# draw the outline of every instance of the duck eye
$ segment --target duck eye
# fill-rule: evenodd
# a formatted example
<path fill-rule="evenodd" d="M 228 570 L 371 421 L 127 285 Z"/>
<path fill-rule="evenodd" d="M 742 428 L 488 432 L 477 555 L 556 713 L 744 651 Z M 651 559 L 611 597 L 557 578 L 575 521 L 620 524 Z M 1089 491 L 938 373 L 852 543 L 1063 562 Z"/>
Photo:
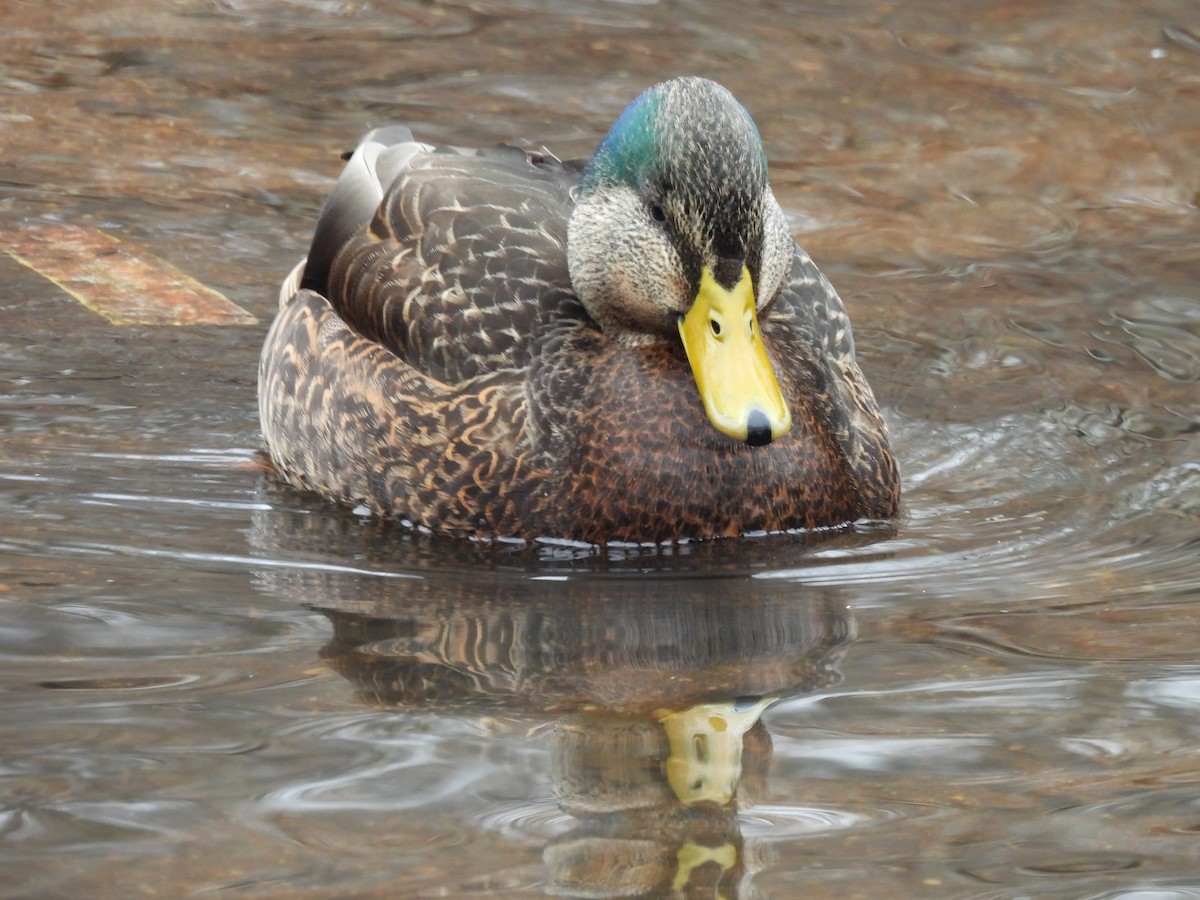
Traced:
<path fill-rule="evenodd" d="M 658 222 L 662 222 L 666 220 L 666 216 L 665 212 L 661 206 L 656 204 L 650 206 L 649 210 L 651 218 Z"/>
<path fill-rule="evenodd" d="M 714 336 L 719 336 L 721 333 L 721 326 L 719 321 L 715 318 L 710 320 L 710 325 L 712 332 Z"/>

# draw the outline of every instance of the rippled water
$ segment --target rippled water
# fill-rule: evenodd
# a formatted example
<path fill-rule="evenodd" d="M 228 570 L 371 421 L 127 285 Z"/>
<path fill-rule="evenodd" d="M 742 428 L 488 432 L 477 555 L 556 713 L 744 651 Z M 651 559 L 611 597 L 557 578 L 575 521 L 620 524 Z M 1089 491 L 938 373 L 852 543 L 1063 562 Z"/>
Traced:
<path fill-rule="evenodd" d="M 666 896 L 689 896 L 1200 897 L 1200 390 L 1200 22 L 1191 3 L 754 4 L 735 16 L 721 3 L 352 3 L 291 0 L 0 5 L 9 34 L 0 51 L 0 242 L 0 429 L 0 882 L 7 897 L 175 895 L 227 891 L 258 896 Z M 751 108 L 768 145 L 775 191 L 805 246 L 848 301 L 863 364 L 890 420 L 905 482 L 905 514 L 893 533 L 594 551 L 565 545 L 486 546 L 405 533 L 275 486 L 260 472 L 254 370 L 278 281 L 301 254 L 341 152 L 370 124 L 403 120 L 429 141 L 543 143 L 563 157 L 586 154 L 622 105 L 650 82 L 682 71 L 721 79 Z M 175 326 L 113 325 L 26 263 L 33 225 L 118 237 L 125 252 L 213 287 L 259 321 Z"/>

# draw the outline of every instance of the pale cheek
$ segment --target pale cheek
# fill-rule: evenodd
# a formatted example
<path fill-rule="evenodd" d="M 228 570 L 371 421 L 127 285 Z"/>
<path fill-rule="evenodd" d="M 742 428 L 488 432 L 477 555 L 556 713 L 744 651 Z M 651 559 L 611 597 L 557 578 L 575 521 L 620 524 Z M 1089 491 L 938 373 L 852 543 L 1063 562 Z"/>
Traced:
<path fill-rule="evenodd" d="M 790 269 L 794 247 L 794 240 L 782 211 L 769 196 L 764 213 L 764 242 L 762 266 L 758 288 L 758 304 L 760 308 L 774 297 Z"/>
<path fill-rule="evenodd" d="M 666 327 L 673 328 L 676 315 L 690 307 L 693 297 L 688 283 L 682 272 L 681 262 L 667 241 L 656 241 L 643 258 L 643 269 L 644 279 L 637 289 L 626 296 L 636 297 L 638 318 L 649 328 L 656 330 Z"/>
<path fill-rule="evenodd" d="M 572 282 L 592 316 L 605 327 L 624 331 L 626 340 L 649 340 L 674 334 L 676 315 L 689 307 L 692 300 L 691 288 L 683 275 L 680 260 L 668 236 L 647 214 L 641 201 L 631 192 L 617 190 L 607 197 L 594 199 L 587 207 L 577 209 L 571 221 L 568 240 Z"/>

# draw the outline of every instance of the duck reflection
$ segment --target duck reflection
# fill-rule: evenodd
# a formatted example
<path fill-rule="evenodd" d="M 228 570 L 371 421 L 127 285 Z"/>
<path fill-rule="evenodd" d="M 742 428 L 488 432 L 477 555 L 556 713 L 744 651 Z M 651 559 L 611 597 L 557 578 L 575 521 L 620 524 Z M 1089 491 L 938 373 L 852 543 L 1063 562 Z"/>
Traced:
<path fill-rule="evenodd" d="M 393 595 L 354 612 L 319 606 L 335 631 L 321 655 L 371 703 L 465 711 L 498 706 L 554 714 L 553 779 L 559 806 L 574 818 L 574 828 L 545 849 L 550 894 L 564 896 L 750 896 L 749 874 L 737 809 L 762 793 L 772 745 L 761 714 L 775 700 L 825 686 L 836 679 L 836 651 L 852 637 L 846 611 L 830 598 L 801 595 L 794 586 L 765 585 L 752 579 L 594 579 L 575 584 L 497 577 L 441 597 L 429 582 L 393 586 Z"/>
<path fill-rule="evenodd" d="M 664 896 L 672 894 L 714 896 L 748 896 L 749 880 L 735 798 L 753 782 L 762 784 L 770 754 L 770 737 L 758 718 L 772 700 L 764 698 L 701 704 L 658 716 L 622 716 L 598 711 L 575 713 L 557 722 L 553 753 L 555 785 L 560 806 L 577 820 L 575 829 L 546 848 L 544 857 L 552 878 L 548 893 L 566 896 L 596 896 L 601 885 L 612 896 Z"/>
<path fill-rule="evenodd" d="M 548 895 L 579 897 L 620 896 L 755 897 L 751 876 L 758 867 L 741 834 L 737 810 L 764 794 L 772 741 L 760 718 L 772 702 L 827 686 L 839 678 L 835 664 L 854 631 L 843 603 L 830 593 L 730 572 L 718 577 L 645 570 L 640 575 L 580 573 L 546 580 L 542 570 L 481 570 L 475 566 L 402 579 L 350 578 L 337 572 L 270 570 L 273 592 L 285 591 L 328 617 L 334 632 L 320 654 L 368 703 L 468 715 L 507 710 L 546 715 L 553 724 L 552 773 L 557 802 L 573 825 L 544 849 Z"/>

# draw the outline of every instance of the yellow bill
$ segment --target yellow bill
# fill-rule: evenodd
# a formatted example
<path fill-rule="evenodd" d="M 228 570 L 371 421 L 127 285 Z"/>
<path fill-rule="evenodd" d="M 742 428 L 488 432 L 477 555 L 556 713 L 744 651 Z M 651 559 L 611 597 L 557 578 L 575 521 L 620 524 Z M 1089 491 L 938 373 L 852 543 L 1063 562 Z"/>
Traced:
<path fill-rule="evenodd" d="M 719 431 L 754 446 L 764 445 L 786 433 L 791 425 L 790 411 L 783 397 L 760 334 L 756 313 L 755 296 L 749 271 L 744 266 L 740 278 L 731 290 L 723 289 L 706 266 L 702 273 L 699 292 L 689 311 L 679 322 L 680 333 L 708 419 Z"/>

